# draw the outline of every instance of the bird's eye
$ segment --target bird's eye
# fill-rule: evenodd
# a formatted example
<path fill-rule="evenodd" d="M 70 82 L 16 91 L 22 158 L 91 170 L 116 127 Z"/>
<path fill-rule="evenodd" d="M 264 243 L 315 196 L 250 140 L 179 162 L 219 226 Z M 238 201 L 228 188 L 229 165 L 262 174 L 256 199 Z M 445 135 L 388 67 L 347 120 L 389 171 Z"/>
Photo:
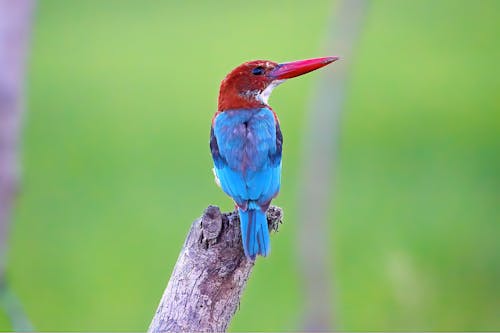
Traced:
<path fill-rule="evenodd" d="M 265 71 L 263 67 L 261 66 L 259 66 L 257 67 L 252 70 L 252 74 L 257 75 L 262 75 L 264 72 Z"/>

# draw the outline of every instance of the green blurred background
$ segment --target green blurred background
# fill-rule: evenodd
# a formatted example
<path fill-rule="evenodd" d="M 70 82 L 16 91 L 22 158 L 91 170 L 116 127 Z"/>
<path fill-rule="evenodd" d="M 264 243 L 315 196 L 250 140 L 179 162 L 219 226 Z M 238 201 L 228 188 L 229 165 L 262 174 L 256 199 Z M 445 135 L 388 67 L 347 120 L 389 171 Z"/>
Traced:
<path fill-rule="evenodd" d="M 215 109 L 219 82 L 230 69 L 244 61 L 260 58 L 284 61 L 325 55 L 327 29 L 336 7 L 331 1 L 103 1 L 40 0 L 36 13 L 29 66 L 28 107 L 23 140 L 23 179 L 10 236 L 8 279 L 36 330 L 107 331 L 144 331 L 149 324 L 191 223 L 209 203 L 232 209 L 231 201 L 214 185 L 208 146 L 209 125 Z M 370 1 L 361 35 L 354 54 L 340 132 L 340 147 L 336 168 L 330 245 L 334 279 L 335 325 L 338 330 L 500 330 L 499 169 L 500 120 L 499 67 L 500 1 L 492 1 L 382 1 Z M 301 279 L 296 258 L 297 202 L 300 180 L 301 150 L 316 74 L 287 82 L 275 92 L 270 102 L 279 115 L 285 139 L 282 193 L 274 203 L 284 208 L 287 218 L 278 236 L 273 236 L 273 255 L 257 264 L 230 329 L 234 331 L 293 330 L 301 329 Z M 11 330 L 5 313 L 0 310 L 0 330 Z"/>

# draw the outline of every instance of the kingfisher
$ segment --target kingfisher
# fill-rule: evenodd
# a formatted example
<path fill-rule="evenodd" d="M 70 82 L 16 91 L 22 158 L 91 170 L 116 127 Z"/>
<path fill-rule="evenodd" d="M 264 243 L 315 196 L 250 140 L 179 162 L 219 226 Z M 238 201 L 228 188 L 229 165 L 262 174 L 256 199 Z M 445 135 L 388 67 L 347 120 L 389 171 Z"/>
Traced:
<path fill-rule="evenodd" d="M 210 147 L 214 165 L 213 169 L 216 182 L 234 201 L 238 211 L 244 252 L 249 260 L 254 261 L 257 255 L 266 256 L 270 253 L 270 238 L 266 214 L 271 202 L 279 194 L 281 179 L 283 138 L 277 115 L 267 102 L 274 88 L 288 79 L 302 75 L 328 65 L 340 58 L 333 56 L 281 63 L 265 60 L 257 60 L 246 62 L 232 70 L 221 82 L 218 100 L 218 109 L 213 117 L 210 135 Z"/>

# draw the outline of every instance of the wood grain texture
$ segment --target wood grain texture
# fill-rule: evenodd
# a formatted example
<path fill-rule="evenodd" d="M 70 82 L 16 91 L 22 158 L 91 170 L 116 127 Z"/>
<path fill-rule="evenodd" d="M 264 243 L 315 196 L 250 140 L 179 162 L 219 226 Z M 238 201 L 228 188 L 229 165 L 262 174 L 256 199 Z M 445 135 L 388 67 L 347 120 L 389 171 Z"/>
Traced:
<path fill-rule="evenodd" d="M 153 332 L 220 332 L 225 331 L 238 307 L 242 293 L 255 263 L 245 257 L 242 247 L 238 214 L 234 212 L 222 214 L 217 206 L 209 206 L 205 211 L 202 217 L 193 222 L 177 261 L 170 279 L 148 331 Z M 283 214 L 280 208 L 272 206 L 267 213 L 269 229 L 277 231 L 278 227 L 282 220 Z"/>

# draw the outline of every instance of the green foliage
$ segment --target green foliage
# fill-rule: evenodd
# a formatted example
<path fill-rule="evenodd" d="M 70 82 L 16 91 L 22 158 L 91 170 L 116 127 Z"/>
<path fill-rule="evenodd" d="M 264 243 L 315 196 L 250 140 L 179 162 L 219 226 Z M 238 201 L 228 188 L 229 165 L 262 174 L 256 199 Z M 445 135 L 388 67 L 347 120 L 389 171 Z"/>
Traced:
<path fill-rule="evenodd" d="M 116 331 L 144 330 L 150 322 L 190 224 L 209 203 L 231 210 L 233 204 L 214 184 L 207 140 L 220 80 L 233 67 L 246 60 L 264 58 L 283 61 L 324 55 L 321 46 L 332 7 L 326 0 L 313 3 L 266 2 L 93 1 L 44 1 L 39 2 L 29 74 L 29 110 L 25 127 L 22 190 L 11 235 L 8 279 L 37 330 Z M 362 39 L 355 55 L 341 131 L 340 153 L 336 179 L 331 249 L 334 260 L 338 329 L 347 330 L 494 330 L 500 327 L 498 318 L 500 273 L 498 235 L 499 156 L 498 46 L 498 1 L 429 1 L 408 2 L 380 1 L 371 3 Z M 235 330 L 299 330 L 302 294 L 295 245 L 297 218 L 289 212 L 277 238 L 272 236 L 272 255 L 257 265 L 231 329 Z M 288 82 L 277 90 L 270 101 L 280 117 L 285 138 L 283 188 L 276 203 L 291 213 L 296 209 L 303 124 L 314 75 Z M 0 328 L 10 329 L 0 312 Z"/>

